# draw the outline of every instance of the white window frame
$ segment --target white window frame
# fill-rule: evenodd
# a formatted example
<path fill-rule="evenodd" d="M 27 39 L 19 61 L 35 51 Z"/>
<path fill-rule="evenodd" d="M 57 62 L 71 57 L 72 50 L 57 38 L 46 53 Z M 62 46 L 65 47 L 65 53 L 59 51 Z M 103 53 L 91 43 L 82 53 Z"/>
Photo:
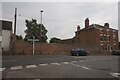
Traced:
<path fill-rule="evenodd" d="M 100 33 L 103 33 L 103 29 L 100 29 Z"/>
<path fill-rule="evenodd" d="M 115 32 L 117 31 L 113 30 L 113 34 L 117 33 Z"/>
<path fill-rule="evenodd" d="M 110 33 L 110 29 L 107 29 L 107 33 Z"/>
<path fill-rule="evenodd" d="M 116 35 L 114 33 L 113 38 L 113 42 L 116 42 Z M 114 41 L 114 39 L 115 39 L 115 40 Z"/>

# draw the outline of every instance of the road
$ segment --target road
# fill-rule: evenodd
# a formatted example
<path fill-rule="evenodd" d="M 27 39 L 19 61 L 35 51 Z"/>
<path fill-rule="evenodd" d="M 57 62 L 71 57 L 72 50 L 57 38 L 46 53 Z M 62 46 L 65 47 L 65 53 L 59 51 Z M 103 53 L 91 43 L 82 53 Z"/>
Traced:
<path fill-rule="evenodd" d="M 119 60 L 120 58 L 117 56 L 76 56 L 58 55 L 21 55 L 17 56 L 3 56 L 2 59 L 2 68 L 0 68 L 0 70 L 2 73 L 4 78 L 117 78 L 115 79 L 120 78 L 119 64 Z"/>

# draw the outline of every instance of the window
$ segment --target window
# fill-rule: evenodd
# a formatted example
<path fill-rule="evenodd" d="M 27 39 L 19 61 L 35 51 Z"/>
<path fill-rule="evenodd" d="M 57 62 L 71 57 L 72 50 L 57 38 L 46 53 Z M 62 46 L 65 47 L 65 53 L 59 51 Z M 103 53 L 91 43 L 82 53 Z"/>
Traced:
<path fill-rule="evenodd" d="M 114 34 L 113 36 L 113 40 L 115 43 L 116 40 L 116 36 Z"/>
<path fill-rule="evenodd" d="M 103 33 L 103 29 L 100 29 L 100 33 Z"/>
<path fill-rule="evenodd" d="M 104 51 L 104 47 L 102 43 L 101 46 L 101 50 Z"/>
<path fill-rule="evenodd" d="M 110 35 L 107 35 L 107 40 L 109 43 L 110 39 Z"/>
<path fill-rule="evenodd" d="M 107 31 L 108 35 L 110 32 L 110 30 L 108 28 Z"/>
<path fill-rule="evenodd" d="M 100 34 L 100 41 L 103 41 L 103 34 Z"/>
<path fill-rule="evenodd" d="M 108 40 L 106 35 L 100 34 L 100 41 L 107 41 Z M 110 38 L 109 39 L 110 41 Z"/>
<path fill-rule="evenodd" d="M 115 32 L 117 31 L 113 30 L 113 34 L 117 33 Z"/>
<path fill-rule="evenodd" d="M 107 41 L 107 38 L 105 34 L 103 40 L 106 41 Z"/>
<path fill-rule="evenodd" d="M 100 41 L 103 41 L 103 36 L 100 36 Z"/>
<path fill-rule="evenodd" d="M 114 44 L 114 49 L 116 49 L 116 44 Z"/>

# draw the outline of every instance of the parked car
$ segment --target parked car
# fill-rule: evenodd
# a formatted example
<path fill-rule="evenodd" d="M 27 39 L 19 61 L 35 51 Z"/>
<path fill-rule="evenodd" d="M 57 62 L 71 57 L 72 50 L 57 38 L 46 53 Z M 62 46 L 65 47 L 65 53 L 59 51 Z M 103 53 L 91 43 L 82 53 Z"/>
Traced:
<path fill-rule="evenodd" d="M 79 48 L 76 48 L 71 50 L 71 55 L 74 56 L 86 56 L 90 53 L 89 52 L 83 49 Z"/>
<path fill-rule="evenodd" d="M 112 53 L 112 55 L 120 55 L 120 50 L 113 50 Z"/>

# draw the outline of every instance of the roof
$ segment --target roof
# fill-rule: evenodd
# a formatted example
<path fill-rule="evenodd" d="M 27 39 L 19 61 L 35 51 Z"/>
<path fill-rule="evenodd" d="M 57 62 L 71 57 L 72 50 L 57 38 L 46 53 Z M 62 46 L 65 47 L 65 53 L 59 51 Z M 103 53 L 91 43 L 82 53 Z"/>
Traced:
<path fill-rule="evenodd" d="M 0 20 L 0 25 L 2 25 L 2 29 L 5 30 L 12 30 L 12 23 L 13 22 L 9 21 Z"/>
<path fill-rule="evenodd" d="M 112 29 L 114 28 L 107 27 L 97 24 L 94 24 L 90 25 L 90 27 L 99 28 L 109 29 L 114 30 L 118 30 L 116 29 Z"/>
<path fill-rule="evenodd" d="M 102 28 L 105 29 L 118 30 L 116 29 L 115 29 L 107 27 L 97 24 L 91 24 L 88 28 L 84 28 L 80 30 L 80 31 L 92 29 Z"/>

